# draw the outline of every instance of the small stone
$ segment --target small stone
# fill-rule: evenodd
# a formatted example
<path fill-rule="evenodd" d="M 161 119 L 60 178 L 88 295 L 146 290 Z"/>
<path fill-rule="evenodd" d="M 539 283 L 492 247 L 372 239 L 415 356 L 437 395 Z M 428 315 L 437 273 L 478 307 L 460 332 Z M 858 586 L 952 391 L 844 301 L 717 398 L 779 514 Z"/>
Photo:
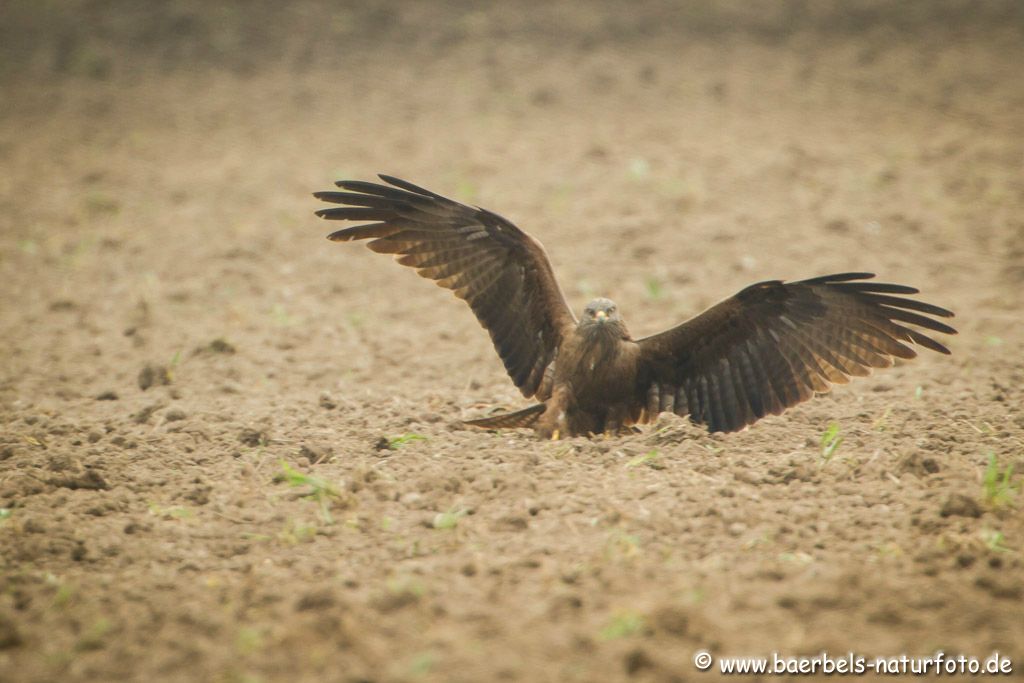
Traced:
<path fill-rule="evenodd" d="M 96 401 L 112 401 L 120 399 L 116 392 L 108 390 L 101 393 L 96 396 Z"/>
<path fill-rule="evenodd" d="M 169 422 L 180 421 L 186 419 L 187 416 L 185 412 L 179 409 L 172 409 L 167 411 L 164 415 L 165 420 Z"/>

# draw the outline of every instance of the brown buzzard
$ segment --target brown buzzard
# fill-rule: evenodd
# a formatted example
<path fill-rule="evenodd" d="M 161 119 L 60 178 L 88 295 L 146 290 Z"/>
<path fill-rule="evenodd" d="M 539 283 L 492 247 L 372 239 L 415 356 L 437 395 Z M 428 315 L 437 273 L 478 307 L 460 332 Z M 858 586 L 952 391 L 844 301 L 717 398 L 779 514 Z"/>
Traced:
<path fill-rule="evenodd" d="M 673 412 L 715 432 L 738 431 L 770 413 L 775 415 L 837 384 L 916 355 L 908 342 L 948 355 L 949 349 L 917 329 L 955 335 L 955 329 L 929 316 L 950 318 L 952 311 L 902 296 L 919 292 L 910 286 L 870 282 L 873 273 L 842 273 L 787 283 L 775 279 L 754 284 L 680 325 L 650 337 L 635 340 L 626 329 L 616 303 L 602 297 L 588 303 L 579 321 L 567 304 L 541 244 L 506 219 L 487 210 L 464 205 L 397 178 L 381 174 L 384 184 L 346 180 L 335 183 L 344 191 L 316 192 L 314 197 L 343 207 L 321 209 L 315 213 L 326 220 L 370 221 L 329 234 L 332 241 L 368 240 L 370 250 L 389 254 L 467 302 L 489 335 L 511 378 L 523 395 L 541 401 L 520 411 L 472 420 L 468 424 L 489 428 L 531 427 L 545 437 L 599 434 L 654 420 L 660 412 Z"/>

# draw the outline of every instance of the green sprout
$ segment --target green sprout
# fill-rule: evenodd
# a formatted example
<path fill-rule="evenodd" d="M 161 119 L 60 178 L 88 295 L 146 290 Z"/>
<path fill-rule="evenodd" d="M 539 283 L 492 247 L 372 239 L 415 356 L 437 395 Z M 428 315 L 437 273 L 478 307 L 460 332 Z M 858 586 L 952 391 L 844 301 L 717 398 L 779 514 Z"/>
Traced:
<path fill-rule="evenodd" d="M 986 469 L 983 478 L 983 484 L 984 498 L 989 505 L 996 508 L 1011 505 L 1021 489 L 1021 481 L 1013 481 L 1013 473 L 1014 467 L 1011 462 L 1004 468 L 1000 466 L 994 452 L 990 452 Z"/>
<path fill-rule="evenodd" d="M 840 436 L 840 428 L 838 423 L 832 422 L 828 426 L 824 432 L 821 439 L 822 458 L 826 463 L 829 462 L 846 437 Z"/>
<path fill-rule="evenodd" d="M 428 437 L 413 433 L 407 433 L 388 440 L 388 450 L 396 450 L 400 447 L 407 444 L 418 441 L 426 441 Z"/>
<path fill-rule="evenodd" d="M 106 617 L 100 617 L 84 632 L 76 644 L 74 649 L 77 651 L 89 651 L 101 649 L 104 645 L 106 637 L 112 629 L 113 625 Z"/>
<path fill-rule="evenodd" d="M 276 534 L 276 538 L 280 541 L 292 545 L 302 543 L 311 542 L 314 538 L 318 530 L 316 524 L 307 524 L 298 520 L 293 519 Z"/>
<path fill-rule="evenodd" d="M 447 530 L 456 528 L 461 518 L 467 514 L 466 510 L 453 508 L 452 510 L 436 514 L 432 521 L 432 528 L 440 530 Z"/>
<path fill-rule="evenodd" d="M 456 183 L 456 193 L 463 201 L 470 203 L 475 203 L 479 196 L 479 189 L 476 184 L 469 180 L 464 178 L 460 178 Z"/>
<path fill-rule="evenodd" d="M 646 289 L 648 297 L 652 300 L 660 299 L 663 295 L 664 291 L 662 283 L 657 277 L 651 276 L 646 281 Z"/>
<path fill-rule="evenodd" d="M 411 676 L 418 677 L 427 675 L 435 668 L 437 661 L 437 657 L 433 652 L 425 651 L 415 655 L 410 662 L 409 667 L 409 672 Z"/>
<path fill-rule="evenodd" d="M 650 164 L 645 158 L 639 157 L 631 159 L 628 168 L 628 175 L 631 180 L 637 181 L 645 179 L 650 174 L 651 170 Z"/>
<path fill-rule="evenodd" d="M 990 529 L 983 529 L 980 535 L 985 545 L 990 551 L 1002 553 L 1008 553 L 1013 551 L 1005 545 L 1005 537 L 1003 533 L 999 531 Z"/>
<path fill-rule="evenodd" d="M 279 303 L 274 304 L 270 312 L 271 317 L 278 326 L 283 327 L 288 327 L 296 325 L 300 322 L 299 318 L 289 313 L 283 304 Z"/>
<path fill-rule="evenodd" d="M 163 375 L 167 382 L 174 382 L 174 374 L 175 370 L 181 361 L 182 353 L 179 348 L 173 355 L 167 367 L 163 371 Z"/>
<path fill-rule="evenodd" d="M 264 647 L 265 639 L 263 633 L 259 629 L 249 626 L 243 626 L 239 630 L 236 636 L 235 643 L 235 647 L 239 654 L 246 656 L 250 655 L 258 651 Z"/>
<path fill-rule="evenodd" d="M 664 465 L 659 461 L 660 455 L 658 449 L 652 449 L 646 453 L 633 458 L 626 465 L 627 468 L 632 468 L 644 465 L 653 469 L 664 469 Z"/>
<path fill-rule="evenodd" d="M 638 613 L 630 611 L 616 613 L 609 622 L 601 630 L 599 634 L 599 638 L 605 641 L 618 639 L 637 634 L 643 629 L 645 624 L 643 616 Z"/>
<path fill-rule="evenodd" d="M 149 502 L 148 507 L 149 513 L 157 517 L 165 519 L 188 519 L 194 515 L 193 511 L 186 507 L 181 506 L 165 507 L 161 506 L 154 502 Z"/>
<path fill-rule="evenodd" d="M 631 534 L 620 528 L 614 528 L 608 534 L 605 544 L 604 552 L 608 560 L 628 560 L 636 557 L 641 553 L 640 540 L 636 535 Z"/>
<path fill-rule="evenodd" d="M 310 489 L 300 495 L 308 497 L 318 504 L 320 518 L 327 525 L 333 524 L 334 520 L 330 512 L 331 499 L 341 498 L 341 494 L 336 488 L 324 479 L 300 472 L 291 467 L 286 461 L 281 460 L 281 478 L 292 487 L 299 487 L 308 486 Z"/>

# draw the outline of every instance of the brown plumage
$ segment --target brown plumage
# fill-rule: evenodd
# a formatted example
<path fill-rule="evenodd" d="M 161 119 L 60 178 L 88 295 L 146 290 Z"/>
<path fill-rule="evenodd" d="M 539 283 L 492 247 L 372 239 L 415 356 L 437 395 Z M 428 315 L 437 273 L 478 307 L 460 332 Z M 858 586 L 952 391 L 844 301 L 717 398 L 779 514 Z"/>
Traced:
<path fill-rule="evenodd" d="M 344 192 L 316 192 L 316 198 L 344 206 L 318 210 L 317 215 L 330 220 L 371 221 L 329 234 L 331 241 L 368 240 L 370 250 L 388 254 L 466 300 L 489 335 L 510 377 L 525 397 L 541 401 L 520 411 L 467 422 L 485 428 L 532 427 L 544 437 L 613 432 L 655 419 L 660 412 L 673 412 L 715 431 L 738 431 L 769 413 L 777 415 L 835 384 L 916 355 L 911 343 L 948 355 L 949 350 L 920 330 L 956 335 L 955 329 L 929 316 L 952 318 L 951 311 L 902 296 L 919 291 L 908 286 L 868 282 L 873 273 L 842 273 L 789 283 L 775 280 L 754 284 L 680 325 L 637 341 L 630 336 L 614 303 L 606 298 L 591 301 L 578 322 L 567 304 L 540 243 L 507 220 L 487 210 L 464 205 L 397 178 L 380 175 L 388 185 L 357 181 L 337 181 Z"/>

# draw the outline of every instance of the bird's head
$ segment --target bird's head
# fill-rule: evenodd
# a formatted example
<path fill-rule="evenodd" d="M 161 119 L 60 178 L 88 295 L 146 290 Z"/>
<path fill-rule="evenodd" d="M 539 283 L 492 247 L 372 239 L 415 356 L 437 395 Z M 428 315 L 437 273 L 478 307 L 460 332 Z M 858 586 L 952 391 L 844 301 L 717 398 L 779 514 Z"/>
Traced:
<path fill-rule="evenodd" d="M 597 298 L 588 303 L 584 309 L 579 325 L 582 330 L 593 331 L 600 331 L 614 336 L 629 337 L 617 306 L 614 302 L 606 298 Z"/>

